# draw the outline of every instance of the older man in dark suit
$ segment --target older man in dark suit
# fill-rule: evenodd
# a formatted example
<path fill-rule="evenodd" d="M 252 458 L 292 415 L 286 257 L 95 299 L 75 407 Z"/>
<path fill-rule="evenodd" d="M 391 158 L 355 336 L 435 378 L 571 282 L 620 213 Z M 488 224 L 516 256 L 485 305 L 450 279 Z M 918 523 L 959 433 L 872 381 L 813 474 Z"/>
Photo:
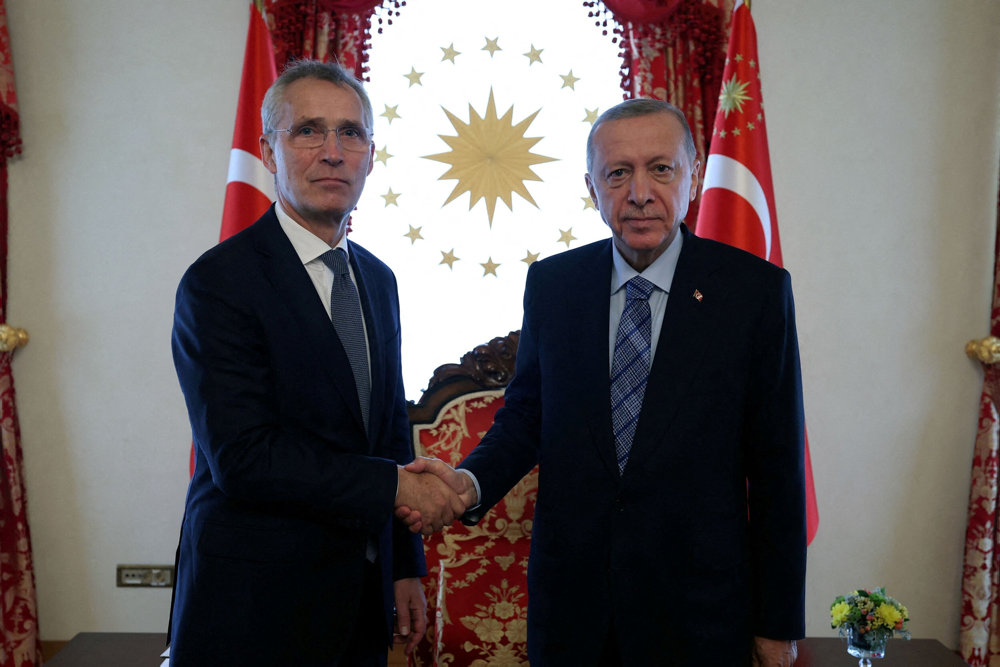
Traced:
<path fill-rule="evenodd" d="M 419 579 L 425 572 L 421 541 L 391 516 L 398 503 L 421 508 L 438 527 L 465 510 L 455 493 L 436 476 L 410 473 L 400 467 L 412 459 L 400 366 L 400 326 L 396 284 L 392 272 L 368 251 L 346 239 L 346 224 L 373 166 L 372 107 L 360 83 L 338 66 L 306 61 L 290 66 L 269 90 L 262 109 L 264 132 L 260 144 L 264 164 L 275 176 L 277 203 L 250 228 L 209 250 L 189 268 L 178 289 L 173 339 L 174 358 L 194 434 L 196 465 L 188 493 L 178 555 L 171 623 L 171 663 L 177 666 L 384 665 L 393 633 L 411 649 L 424 633 L 426 608 Z"/>
<path fill-rule="evenodd" d="M 411 470 L 433 470 L 477 506 L 464 517 L 474 522 L 538 463 L 539 485 L 529 564 L 528 650 L 532 666 L 638 665 L 789 666 L 795 659 L 794 640 L 804 635 L 805 533 L 801 380 L 789 273 L 740 250 L 693 236 L 681 222 L 697 193 L 699 164 L 686 120 L 674 106 L 654 100 L 629 100 L 605 112 L 594 125 L 588 143 L 587 187 L 613 237 L 533 264 L 528 274 L 516 373 L 491 429 L 455 472 L 438 460 L 417 460 Z M 398 511 L 416 528 L 422 526 L 420 512 Z"/>

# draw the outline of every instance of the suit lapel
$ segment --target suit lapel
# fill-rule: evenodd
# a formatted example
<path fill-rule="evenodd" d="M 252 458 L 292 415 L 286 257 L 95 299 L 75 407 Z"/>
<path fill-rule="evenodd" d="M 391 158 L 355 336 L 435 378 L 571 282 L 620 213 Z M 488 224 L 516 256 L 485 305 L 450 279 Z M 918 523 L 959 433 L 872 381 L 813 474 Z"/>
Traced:
<path fill-rule="evenodd" d="M 366 327 L 370 364 L 371 386 L 369 412 L 369 447 L 379 440 L 381 431 L 384 426 L 385 397 L 383 388 L 387 385 L 385 362 L 385 356 L 382 352 L 382 346 L 386 340 L 386 320 L 381 311 L 381 304 L 378 300 L 375 282 L 376 273 L 367 256 L 356 250 L 360 247 L 351 243 L 350 260 L 354 271 Z"/>
<path fill-rule="evenodd" d="M 577 369 L 580 375 L 576 387 L 593 387 L 592 391 L 581 392 L 581 412 L 585 417 L 593 434 L 592 441 L 600 459 L 611 473 L 618 475 L 611 417 L 610 394 L 609 327 L 609 305 L 612 263 L 612 245 L 609 239 L 604 245 L 595 245 L 595 253 L 590 257 L 583 257 L 577 264 L 578 274 L 567 278 L 568 291 L 566 324 L 573 329 L 564 332 L 564 340 L 569 344 L 576 340 L 581 348 L 573 357 L 582 360 Z"/>
<path fill-rule="evenodd" d="M 290 311 L 299 326 L 298 335 L 305 340 L 303 353 L 316 356 L 315 363 L 329 378 L 336 392 L 349 407 L 357 422 L 364 429 L 352 370 L 349 361 L 329 316 L 325 313 L 314 286 L 291 243 L 282 230 L 272 207 L 253 227 L 255 247 L 260 255 L 263 274 L 273 287 L 281 306 Z"/>

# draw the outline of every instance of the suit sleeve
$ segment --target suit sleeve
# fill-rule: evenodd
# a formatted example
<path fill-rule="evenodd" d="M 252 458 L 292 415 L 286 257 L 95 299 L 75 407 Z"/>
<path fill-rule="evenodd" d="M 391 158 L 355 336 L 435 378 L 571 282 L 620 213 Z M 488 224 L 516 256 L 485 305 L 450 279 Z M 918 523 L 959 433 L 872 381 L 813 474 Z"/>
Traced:
<path fill-rule="evenodd" d="M 754 634 L 774 639 L 797 639 L 804 636 L 806 535 L 804 473 L 804 423 L 800 367 L 790 275 L 782 270 L 773 274 L 777 280 L 768 293 L 753 348 L 751 394 L 748 399 L 745 439 L 746 444 L 749 509 L 750 550 L 753 572 Z"/>
<path fill-rule="evenodd" d="M 208 464 L 213 484 L 230 500 L 269 511 L 290 512 L 354 529 L 379 533 L 392 512 L 397 480 L 396 462 L 388 459 L 366 456 L 362 433 L 310 427 L 308 392 L 316 387 L 300 387 L 287 370 L 278 369 L 275 357 L 287 341 L 274 341 L 252 293 L 262 285 L 247 280 L 242 266 L 194 264 L 178 287 L 172 343 L 175 366 L 188 409 L 197 451 Z M 288 418 L 288 405 L 294 405 L 302 419 Z M 320 415 L 312 421 L 316 424 L 326 417 Z"/>

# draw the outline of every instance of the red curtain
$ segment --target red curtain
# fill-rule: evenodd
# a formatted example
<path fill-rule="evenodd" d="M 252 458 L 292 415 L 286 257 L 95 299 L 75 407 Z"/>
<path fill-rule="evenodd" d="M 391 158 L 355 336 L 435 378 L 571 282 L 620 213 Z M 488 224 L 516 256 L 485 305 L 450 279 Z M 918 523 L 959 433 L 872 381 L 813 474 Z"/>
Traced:
<path fill-rule="evenodd" d="M 379 31 L 384 20 L 391 24 L 392 17 L 406 1 L 360 0 L 262 0 L 261 7 L 265 15 L 275 51 L 275 60 L 279 74 L 288 61 L 297 58 L 317 59 L 325 62 L 335 60 L 348 69 L 353 70 L 357 78 L 365 79 L 373 15 L 377 7 L 382 5 L 387 18 L 378 18 Z"/>
<path fill-rule="evenodd" d="M 622 61 L 622 86 L 626 98 L 645 97 L 667 100 L 683 111 L 690 124 L 699 158 L 704 167 L 710 143 L 724 67 L 734 0 L 596 0 L 583 3 L 591 9 L 591 15 L 606 32 L 610 27 L 620 41 Z M 691 204 L 687 218 L 688 225 L 694 228 L 700 199 Z"/>
<path fill-rule="evenodd" d="M 995 341 L 991 351 L 988 338 L 979 356 L 984 372 L 978 427 L 973 459 L 963 575 L 960 650 L 962 657 L 972 667 L 985 667 L 1000 661 L 1000 563 L 997 550 L 998 530 L 998 469 L 1000 462 L 1000 366 L 996 359 L 1000 354 L 1000 341 Z M 1000 338 L 1000 198 L 998 198 L 998 223 L 995 251 L 993 302 L 991 316 L 991 336 Z"/>
<path fill-rule="evenodd" d="M 23 476 L 23 461 L 11 364 L 14 349 L 0 351 L 0 446 L 3 463 L 0 484 L 0 621 L 2 625 L 2 641 L 0 645 L 0 667 L 31 667 L 41 664 L 41 646 L 38 628 L 34 573 Z M 6 324 L 8 236 L 7 161 L 21 152 L 21 143 L 9 37 L 4 0 L 0 0 L 0 324 Z"/>

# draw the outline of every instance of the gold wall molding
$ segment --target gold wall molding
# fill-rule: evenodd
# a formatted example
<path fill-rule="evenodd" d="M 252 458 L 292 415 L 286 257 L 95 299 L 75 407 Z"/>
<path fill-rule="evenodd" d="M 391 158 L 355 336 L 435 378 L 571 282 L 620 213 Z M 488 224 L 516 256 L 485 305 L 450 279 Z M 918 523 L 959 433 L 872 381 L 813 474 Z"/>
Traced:
<path fill-rule="evenodd" d="M 24 347 L 29 342 L 29 336 L 26 330 L 5 324 L 0 324 L 0 352 L 4 352 L 11 351 L 19 347 Z"/>
<path fill-rule="evenodd" d="M 985 338 L 977 340 L 971 340 L 967 343 L 965 348 L 967 356 L 973 359 L 976 359 L 985 364 L 995 364 L 1000 363 L 1000 338 L 989 336 Z"/>

